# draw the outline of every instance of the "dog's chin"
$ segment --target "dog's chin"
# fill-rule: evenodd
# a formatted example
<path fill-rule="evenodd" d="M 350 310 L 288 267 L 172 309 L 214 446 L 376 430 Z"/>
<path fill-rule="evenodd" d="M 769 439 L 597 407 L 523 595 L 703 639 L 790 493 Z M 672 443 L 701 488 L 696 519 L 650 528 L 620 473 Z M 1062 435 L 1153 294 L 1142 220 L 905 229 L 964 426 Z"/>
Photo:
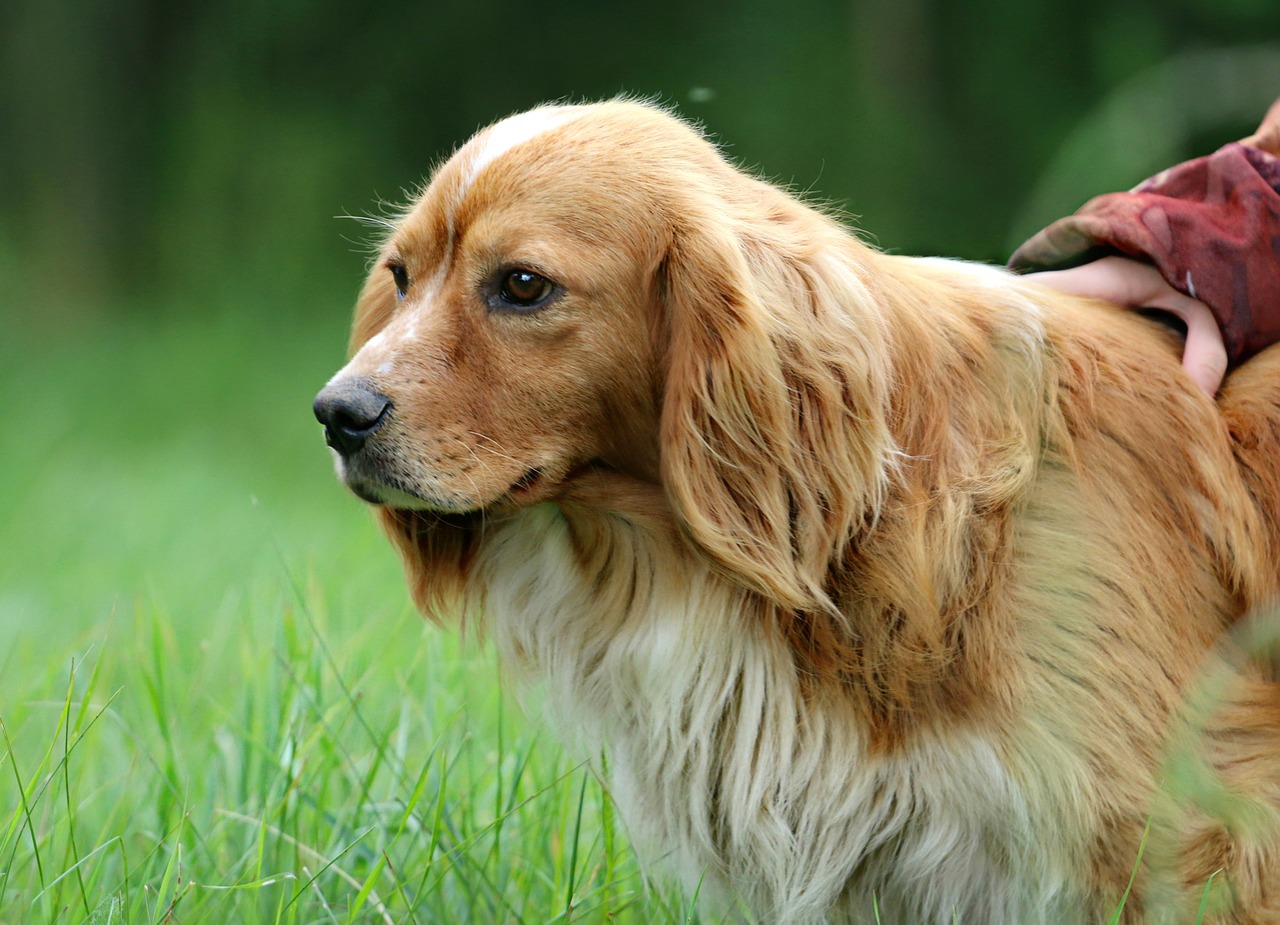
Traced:
<path fill-rule="evenodd" d="M 358 498 L 372 505 L 391 507 L 402 509 L 432 511 L 442 513 L 460 512 L 455 506 L 441 504 L 394 486 L 357 479 L 347 479 L 347 486 Z"/>
<path fill-rule="evenodd" d="M 372 505 L 442 514 L 467 514 L 489 509 L 509 509 L 529 506 L 553 499 L 560 488 L 561 480 L 550 477 L 540 469 L 529 469 L 506 488 L 489 497 L 472 497 L 456 495 L 446 498 L 398 483 L 392 483 L 355 474 L 344 474 L 343 480 L 350 491 L 362 500 Z"/>

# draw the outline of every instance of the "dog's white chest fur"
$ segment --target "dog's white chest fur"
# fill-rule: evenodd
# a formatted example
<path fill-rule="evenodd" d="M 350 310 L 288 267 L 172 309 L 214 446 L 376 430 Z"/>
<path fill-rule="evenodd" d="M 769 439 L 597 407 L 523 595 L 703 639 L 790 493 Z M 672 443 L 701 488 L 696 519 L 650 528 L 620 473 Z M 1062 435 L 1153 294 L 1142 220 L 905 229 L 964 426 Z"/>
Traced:
<path fill-rule="evenodd" d="M 742 593 L 679 553 L 651 562 L 652 544 L 629 541 L 627 523 L 614 524 L 595 576 L 586 576 L 567 521 L 557 508 L 547 505 L 522 513 L 486 541 L 477 576 L 487 586 L 487 621 L 506 665 L 546 688 L 553 723 L 562 737 L 591 754 L 608 753 L 612 790 L 631 837 L 645 858 L 712 895 L 739 896 L 771 922 L 873 921 L 873 895 L 883 922 L 1069 922 L 1085 913 L 1052 864 L 1045 821 L 1030 818 L 1027 802 L 993 744 L 968 731 L 935 737 L 887 756 L 869 756 L 857 723 L 841 705 L 805 699 L 797 687 L 797 670 L 786 646 L 749 622 Z"/>

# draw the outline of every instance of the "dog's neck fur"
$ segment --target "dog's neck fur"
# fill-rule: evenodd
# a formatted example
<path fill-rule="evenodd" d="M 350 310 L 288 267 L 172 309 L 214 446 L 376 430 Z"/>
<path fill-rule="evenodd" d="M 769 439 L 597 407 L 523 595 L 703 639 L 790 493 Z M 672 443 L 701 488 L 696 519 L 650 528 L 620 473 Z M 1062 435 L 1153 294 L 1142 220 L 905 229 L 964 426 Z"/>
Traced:
<path fill-rule="evenodd" d="M 780 628 L 762 632 L 759 600 L 707 569 L 670 534 L 657 537 L 631 519 L 577 508 L 545 506 L 520 513 L 494 530 L 474 565 L 485 594 L 485 623 L 507 668 L 545 687 L 552 724 L 589 757 L 608 752 L 611 785 L 630 834 L 646 856 L 683 875 L 690 890 L 740 897 L 772 923 L 824 922 L 835 907 L 868 915 L 873 893 L 890 921 L 949 921 L 954 908 L 965 921 L 1066 920 L 1063 885 L 1022 862 L 1034 850 L 1043 856 L 1044 820 L 1033 820 L 994 743 L 975 730 L 929 731 L 890 753 L 872 754 L 866 730 L 836 692 L 807 686 L 804 667 Z"/>

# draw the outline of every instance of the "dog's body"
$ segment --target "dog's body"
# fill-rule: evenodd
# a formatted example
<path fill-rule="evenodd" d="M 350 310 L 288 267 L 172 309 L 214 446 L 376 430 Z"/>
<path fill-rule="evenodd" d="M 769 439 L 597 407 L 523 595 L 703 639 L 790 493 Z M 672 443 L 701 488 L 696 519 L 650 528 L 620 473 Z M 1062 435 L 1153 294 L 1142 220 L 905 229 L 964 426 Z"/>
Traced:
<path fill-rule="evenodd" d="M 360 299 L 351 362 L 316 400 L 349 485 L 380 508 L 418 603 L 430 614 L 469 612 L 496 641 L 507 667 L 546 685 L 557 725 L 580 745 L 608 748 L 614 796 L 640 849 L 703 890 L 743 899 L 763 922 L 872 921 L 873 897 L 885 922 L 1044 923 L 1100 921 L 1119 905 L 1136 869 L 1125 921 L 1194 912 L 1211 877 L 1210 922 L 1280 921 L 1280 693 L 1227 637 L 1236 620 L 1277 595 L 1280 530 L 1280 349 L 1271 349 L 1231 376 L 1217 408 L 1179 372 L 1174 345 L 1150 323 L 1120 310 L 1072 301 L 985 266 L 885 256 L 857 242 L 838 223 L 731 167 L 692 129 L 650 106 L 621 102 L 537 110 L 497 124 L 457 152 L 395 228 Z M 1229 812 L 1169 789 L 1177 741 L 1235 795 Z M 1199 679 L 1216 672 L 1231 681 L 1198 720 L 1190 702 Z"/>

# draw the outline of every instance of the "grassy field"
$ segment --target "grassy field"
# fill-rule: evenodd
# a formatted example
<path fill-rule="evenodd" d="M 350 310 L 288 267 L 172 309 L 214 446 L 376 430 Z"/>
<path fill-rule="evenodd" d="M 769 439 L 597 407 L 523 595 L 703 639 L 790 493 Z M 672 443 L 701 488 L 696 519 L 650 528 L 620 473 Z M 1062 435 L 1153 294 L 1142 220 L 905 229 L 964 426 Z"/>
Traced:
<path fill-rule="evenodd" d="M 54 922 L 126 923 L 685 922 L 699 919 L 683 899 L 647 889 L 599 782 L 501 692 L 491 653 L 424 624 L 408 605 L 396 561 L 364 509 L 337 485 L 308 403 L 342 359 L 343 327 L 268 320 L 218 321 L 192 310 L 181 321 L 148 319 L 39 334 L 21 331 L 0 344 L 0 402 L 8 412 L 0 458 L 0 789 L 0 925 Z"/>

